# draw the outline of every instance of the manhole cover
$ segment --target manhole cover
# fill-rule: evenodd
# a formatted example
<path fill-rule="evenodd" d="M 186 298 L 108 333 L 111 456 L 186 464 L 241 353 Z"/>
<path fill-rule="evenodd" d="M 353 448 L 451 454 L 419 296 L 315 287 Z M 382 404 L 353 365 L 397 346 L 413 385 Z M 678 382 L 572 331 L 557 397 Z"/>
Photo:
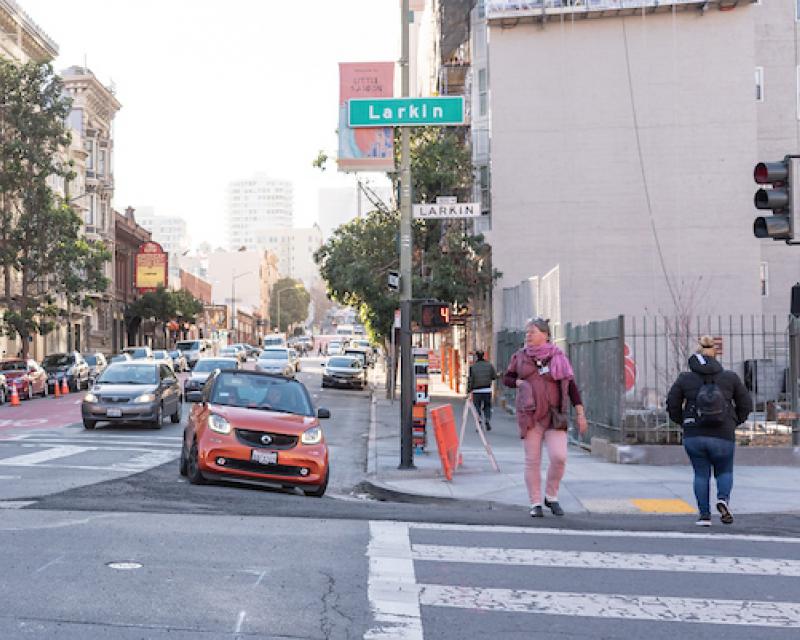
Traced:
<path fill-rule="evenodd" d="M 143 565 L 141 563 L 133 562 L 111 562 L 106 564 L 110 568 L 118 570 L 130 570 L 142 568 Z"/>

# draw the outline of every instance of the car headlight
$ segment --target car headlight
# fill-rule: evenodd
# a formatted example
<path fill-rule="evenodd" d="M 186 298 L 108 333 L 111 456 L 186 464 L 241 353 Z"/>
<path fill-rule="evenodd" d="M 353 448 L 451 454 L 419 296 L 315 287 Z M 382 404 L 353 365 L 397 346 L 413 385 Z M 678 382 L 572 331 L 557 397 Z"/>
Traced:
<path fill-rule="evenodd" d="M 323 435 L 322 429 L 319 427 L 312 427 L 304 432 L 301 437 L 301 442 L 304 444 L 310 444 L 308 445 L 318 444 L 322 441 Z"/>
<path fill-rule="evenodd" d="M 84 401 L 88 403 L 94 403 L 98 402 L 98 399 L 95 394 L 91 393 L 87 393 L 84 397 Z"/>
<path fill-rule="evenodd" d="M 208 425 L 211 430 L 218 433 L 225 434 L 229 434 L 231 430 L 231 426 L 229 422 L 224 418 L 216 414 L 210 414 L 208 421 Z"/>
<path fill-rule="evenodd" d="M 146 393 L 148 394 L 143 394 L 133 399 L 132 403 L 147 403 L 155 401 L 155 395 L 151 393 Z"/>

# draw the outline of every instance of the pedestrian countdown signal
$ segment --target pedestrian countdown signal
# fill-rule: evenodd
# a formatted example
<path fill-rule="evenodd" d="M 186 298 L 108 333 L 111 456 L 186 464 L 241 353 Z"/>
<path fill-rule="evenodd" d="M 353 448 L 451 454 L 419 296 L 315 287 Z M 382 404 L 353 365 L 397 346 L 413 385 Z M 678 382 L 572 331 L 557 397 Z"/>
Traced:
<path fill-rule="evenodd" d="M 421 309 L 421 327 L 428 329 L 436 329 L 450 326 L 450 309 L 449 304 L 443 303 L 423 303 Z"/>

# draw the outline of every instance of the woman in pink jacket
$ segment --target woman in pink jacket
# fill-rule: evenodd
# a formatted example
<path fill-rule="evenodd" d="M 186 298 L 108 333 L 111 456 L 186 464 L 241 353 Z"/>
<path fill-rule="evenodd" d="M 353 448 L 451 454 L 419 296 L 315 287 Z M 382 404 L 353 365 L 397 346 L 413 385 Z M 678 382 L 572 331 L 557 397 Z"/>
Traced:
<path fill-rule="evenodd" d="M 545 489 L 544 504 L 555 516 L 563 516 L 564 512 L 558 501 L 558 489 L 565 470 L 567 451 L 568 404 L 570 400 L 576 411 L 578 428 L 582 434 L 587 430 L 587 423 L 580 394 L 575 383 L 573 369 L 566 355 L 555 345 L 550 342 L 550 330 L 549 321 L 537 317 L 526 324 L 525 346 L 514 354 L 502 379 L 506 386 L 517 388 L 517 418 L 520 436 L 523 441 L 525 456 L 525 478 L 531 505 L 529 514 L 533 517 L 543 517 L 541 486 L 541 459 L 542 445 L 547 444 L 549 462 Z"/>

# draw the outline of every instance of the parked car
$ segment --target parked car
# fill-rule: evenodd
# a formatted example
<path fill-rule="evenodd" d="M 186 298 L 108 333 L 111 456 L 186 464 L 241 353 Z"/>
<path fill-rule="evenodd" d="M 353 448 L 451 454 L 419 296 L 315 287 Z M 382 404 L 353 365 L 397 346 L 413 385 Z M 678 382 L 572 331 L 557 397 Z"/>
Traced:
<path fill-rule="evenodd" d="M 184 395 L 190 391 L 201 389 L 210 375 L 217 369 L 224 370 L 235 370 L 240 368 L 240 361 L 235 357 L 213 357 L 200 360 L 184 383 Z"/>
<path fill-rule="evenodd" d="M 0 374 L 0 404 L 4 404 L 8 401 L 9 395 L 9 389 L 5 375 Z"/>
<path fill-rule="evenodd" d="M 177 372 L 185 372 L 188 368 L 188 364 L 186 358 L 182 352 L 176 349 L 168 352 L 173 362 L 173 369 Z"/>
<path fill-rule="evenodd" d="M 129 362 L 133 360 L 130 355 L 126 353 L 121 353 L 114 355 L 110 358 L 109 364 L 112 364 L 122 362 Z"/>
<path fill-rule="evenodd" d="M 35 395 L 39 394 L 45 397 L 48 393 L 47 374 L 41 366 L 33 360 L 25 360 L 18 358 L 8 358 L 0 361 L 0 372 L 5 376 L 9 397 L 15 387 L 20 399 L 32 399 Z"/>
<path fill-rule="evenodd" d="M 166 364 L 168 366 L 174 371 L 174 364 L 173 360 L 168 351 L 164 350 L 153 350 L 153 358 L 154 362 Z"/>
<path fill-rule="evenodd" d="M 293 378 L 296 372 L 295 368 L 291 361 L 288 349 L 284 347 L 271 347 L 263 349 L 256 362 L 255 369 L 262 372 L 271 373 Z"/>
<path fill-rule="evenodd" d="M 373 366 L 377 359 L 376 354 L 376 350 L 368 340 L 364 339 L 354 339 L 351 343 L 352 348 L 362 349 L 367 355 L 367 366 Z"/>
<path fill-rule="evenodd" d="M 123 353 L 129 354 L 133 360 L 154 360 L 153 351 L 149 346 L 135 346 L 123 349 Z"/>
<path fill-rule="evenodd" d="M 194 368 L 198 360 L 206 357 L 212 355 L 213 347 L 210 347 L 205 340 L 190 340 L 178 341 L 176 344 L 176 349 L 182 352 L 186 359 L 189 368 Z"/>
<path fill-rule="evenodd" d="M 100 376 L 84 398 L 82 404 L 82 415 L 84 427 L 93 430 L 98 422 L 105 421 L 116 423 L 146 423 L 155 428 L 160 428 L 166 414 L 174 424 L 181 421 L 182 397 L 180 386 L 173 370 L 165 364 L 146 360 L 135 361 L 111 364 Z"/>
<path fill-rule="evenodd" d="M 246 352 L 243 347 L 234 345 L 233 345 L 222 348 L 218 354 L 222 357 L 230 358 L 234 358 L 243 363 L 247 360 Z"/>
<path fill-rule="evenodd" d="M 73 391 L 89 387 L 90 367 L 82 355 L 76 351 L 68 353 L 57 353 L 46 356 L 41 365 L 47 373 L 47 383 L 50 390 L 56 384 L 62 385 L 62 381 L 66 378 L 68 386 Z"/>
<path fill-rule="evenodd" d="M 252 345 L 245 343 L 237 343 L 231 346 L 244 349 L 246 358 L 257 357 L 261 350 Z"/>
<path fill-rule="evenodd" d="M 104 371 L 108 364 L 104 354 L 98 352 L 94 353 L 85 354 L 84 358 L 89 368 L 89 379 L 91 380 L 95 379 Z"/>
<path fill-rule="evenodd" d="M 319 419 L 330 417 L 330 412 L 322 407 L 315 412 L 306 387 L 298 381 L 259 372 L 240 370 L 236 371 L 215 371 L 202 391 L 191 391 L 186 399 L 193 404 L 184 434 L 180 460 L 180 472 L 194 484 L 202 484 L 209 480 L 220 479 L 300 488 L 308 496 L 321 497 L 326 492 L 329 476 L 329 454 Z"/>
<path fill-rule="evenodd" d="M 363 366 L 360 359 L 352 356 L 336 356 L 328 360 L 323 366 L 322 387 L 345 387 L 352 388 L 363 389 L 367 386 L 366 374 L 366 370 Z"/>
<path fill-rule="evenodd" d="M 354 347 L 350 347 L 345 349 L 342 355 L 349 357 L 353 357 L 357 358 L 365 369 L 369 367 L 369 361 L 368 352 L 362 349 Z"/>

